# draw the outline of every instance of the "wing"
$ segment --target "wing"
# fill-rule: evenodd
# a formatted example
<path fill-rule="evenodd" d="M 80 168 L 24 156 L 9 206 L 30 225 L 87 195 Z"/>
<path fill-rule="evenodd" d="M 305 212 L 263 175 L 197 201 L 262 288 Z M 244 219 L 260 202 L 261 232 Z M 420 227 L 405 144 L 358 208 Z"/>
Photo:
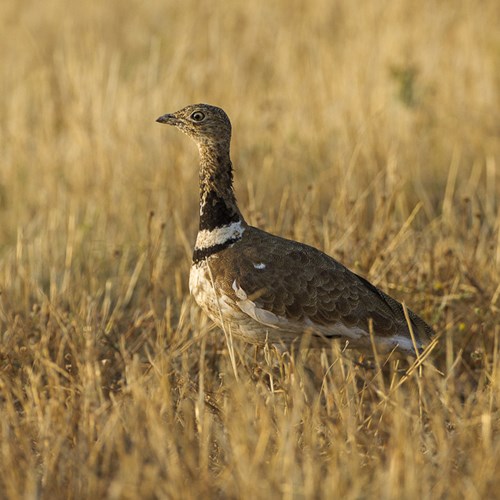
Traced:
<path fill-rule="evenodd" d="M 338 336 L 340 325 L 347 329 L 369 333 L 369 321 L 372 321 L 375 334 L 382 337 L 404 337 L 409 340 L 410 335 L 401 304 L 321 251 L 307 245 L 277 237 L 254 228 L 248 228 L 239 243 L 221 253 L 217 276 L 225 290 L 231 289 L 236 302 L 244 300 L 242 309 L 258 321 L 269 326 L 282 327 L 287 323 L 319 330 L 323 336 Z M 430 337 L 432 330 L 414 313 L 408 312 L 417 341 L 421 343 Z M 256 305 L 249 311 L 249 303 Z"/>

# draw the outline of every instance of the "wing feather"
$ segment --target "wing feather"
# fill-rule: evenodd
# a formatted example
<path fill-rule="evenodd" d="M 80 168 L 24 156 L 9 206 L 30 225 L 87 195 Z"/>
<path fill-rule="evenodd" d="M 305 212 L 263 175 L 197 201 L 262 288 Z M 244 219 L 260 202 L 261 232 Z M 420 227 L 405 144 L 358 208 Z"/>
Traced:
<path fill-rule="evenodd" d="M 377 336 L 385 337 L 410 336 L 401 304 L 377 288 L 365 279 L 350 271 L 331 257 L 316 249 L 307 245 L 277 237 L 255 228 L 248 228 L 238 244 L 222 252 L 216 262 L 219 285 L 231 289 L 241 309 L 255 320 L 272 327 L 282 327 L 287 320 L 295 324 L 311 325 L 328 334 L 328 328 L 337 328 L 341 324 L 368 333 L 370 319 Z M 409 311 L 413 329 L 420 342 L 426 341 L 433 333 L 431 328 L 413 312 Z M 255 262 L 266 265 L 261 269 L 255 268 Z"/>

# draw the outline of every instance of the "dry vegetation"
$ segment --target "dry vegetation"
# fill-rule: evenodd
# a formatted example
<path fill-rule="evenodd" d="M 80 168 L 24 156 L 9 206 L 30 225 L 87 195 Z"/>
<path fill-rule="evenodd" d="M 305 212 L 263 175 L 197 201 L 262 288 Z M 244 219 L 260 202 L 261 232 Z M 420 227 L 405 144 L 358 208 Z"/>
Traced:
<path fill-rule="evenodd" d="M 497 0 L 424 2 L 348 1 L 133 1 L 4 0 L 0 3 L 1 107 L 0 140 L 0 497 L 5 498 L 278 498 L 446 498 L 491 498 L 500 492 L 500 376 L 498 311 L 500 306 L 500 112 L 500 5 Z M 191 247 L 197 227 L 197 151 L 183 135 L 154 123 L 156 116 L 199 101 L 222 105 L 233 119 L 237 195 L 248 220 L 266 229 L 319 246 L 420 312 L 442 336 L 428 366 L 403 377 L 408 362 L 358 365 L 355 352 L 312 352 L 290 358 L 236 344 L 237 379 L 233 372 L 223 337 L 199 312 L 187 291 Z"/>

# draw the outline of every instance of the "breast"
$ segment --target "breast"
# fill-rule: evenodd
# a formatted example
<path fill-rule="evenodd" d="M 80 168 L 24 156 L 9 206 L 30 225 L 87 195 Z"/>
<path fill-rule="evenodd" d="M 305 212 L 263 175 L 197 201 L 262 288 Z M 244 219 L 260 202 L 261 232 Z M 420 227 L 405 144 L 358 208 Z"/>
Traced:
<path fill-rule="evenodd" d="M 211 282 L 210 273 L 206 259 L 196 264 L 193 264 L 190 271 L 189 284 L 190 293 L 191 293 L 200 307 L 205 310 L 212 309 L 216 302 L 216 297 L 214 288 Z"/>
<path fill-rule="evenodd" d="M 221 314 L 225 318 L 231 315 L 232 308 L 228 302 L 228 298 L 220 294 L 216 294 L 216 289 L 213 284 L 212 278 L 208 264 L 208 260 L 203 260 L 191 267 L 189 283 L 190 292 L 197 303 L 202 309 L 217 325 L 221 326 L 221 322 L 220 318 Z"/>
<path fill-rule="evenodd" d="M 225 327 L 230 329 L 233 335 L 243 338 L 246 341 L 252 343 L 264 343 L 267 337 L 267 329 L 256 322 L 236 305 L 233 298 L 226 294 L 219 288 L 213 286 L 210 270 L 208 266 L 209 258 L 193 265 L 190 272 L 189 285 L 190 292 L 199 306 L 210 318 L 215 323 L 222 328 L 221 317 L 222 314 Z"/>

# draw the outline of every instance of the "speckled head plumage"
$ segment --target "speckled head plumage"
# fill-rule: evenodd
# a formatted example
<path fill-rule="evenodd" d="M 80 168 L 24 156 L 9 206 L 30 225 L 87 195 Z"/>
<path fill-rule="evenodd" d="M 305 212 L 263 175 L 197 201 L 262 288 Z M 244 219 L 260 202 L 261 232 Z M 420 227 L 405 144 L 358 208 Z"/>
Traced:
<path fill-rule="evenodd" d="M 199 104 L 189 105 L 174 113 L 170 114 L 166 114 L 158 118 L 157 122 L 174 126 L 190 137 L 199 145 L 205 145 L 216 144 L 222 142 L 229 143 L 231 138 L 231 123 L 226 113 L 221 108 L 211 105 L 201 103 Z"/>
<path fill-rule="evenodd" d="M 244 224 L 244 220 L 237 206 L 232 184 L 233 178 L 230 156 L 231 124 L 227 115 L 221 108 L 206 104 L 194 104 L 187 106 L 176 112 L 159 117 L 156 122 L 174 126 L 191 138 L 198 146 L 200 157 L 200 230 L 211 230 L 237 222 Z"/>

